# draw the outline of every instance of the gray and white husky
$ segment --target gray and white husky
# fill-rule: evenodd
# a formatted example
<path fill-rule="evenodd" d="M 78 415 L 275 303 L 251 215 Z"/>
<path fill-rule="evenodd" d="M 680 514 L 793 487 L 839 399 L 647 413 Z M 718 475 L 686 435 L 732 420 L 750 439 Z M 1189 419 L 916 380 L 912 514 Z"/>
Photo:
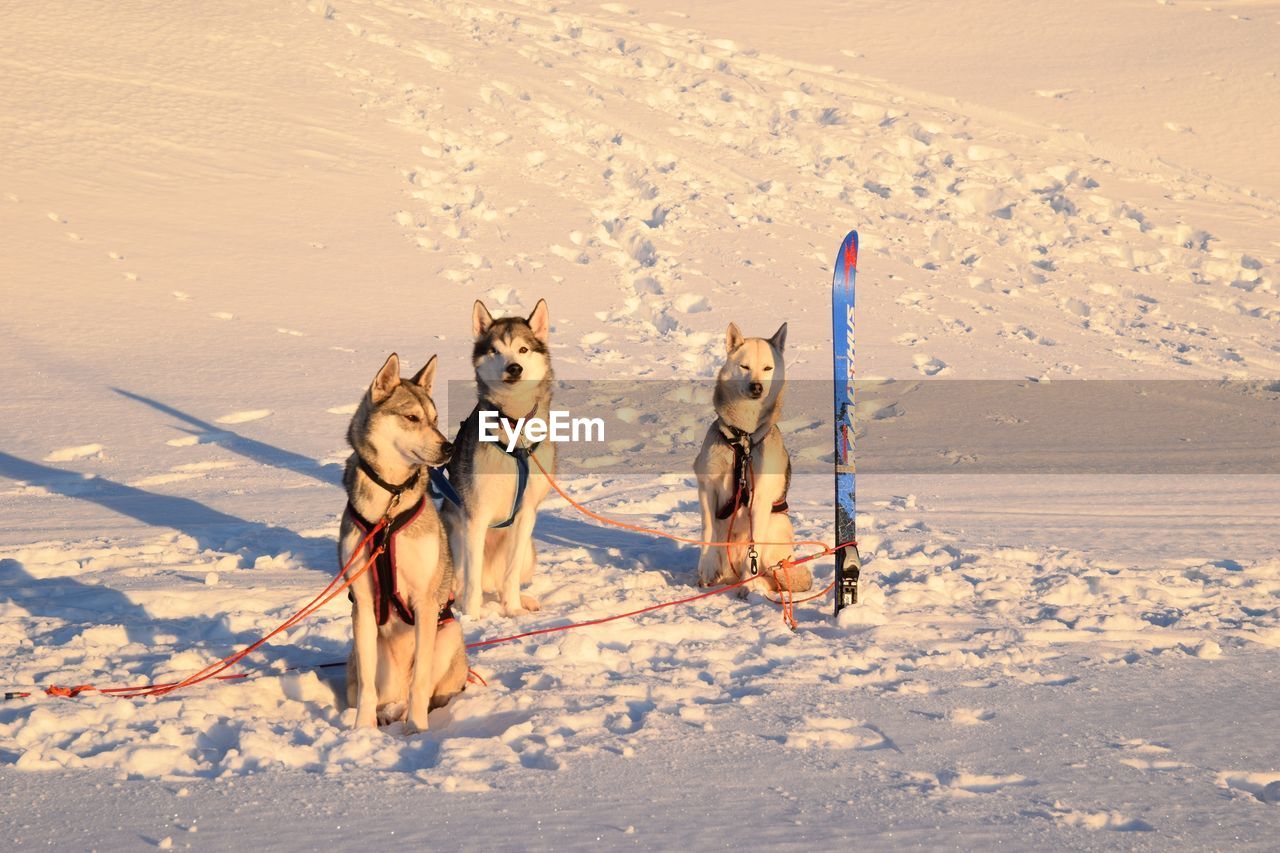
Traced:
<path fill-rule="evenodd" d="M 553 374 L 548 346 L 549 322 L 546 300 L 540 300 L 527 318 L 517 316 L 495 319 L 479 300 L 473 307 L 473 360 L 478 396 L 477 406 L 462 424 L 454 444 L 454 453 L 448 468 L 450 480 L 462 497 L 462 508 L 445 502 L 444 518 L 459 566 L 458 580 L 459 602 L 463 613 L 474 616 L 480 611 L 485 593 L 496 593 L 504 613 L 509 616 L 540 609 L 537 600 L 520 592 L 521 585 L 531 583 L 535 562 L 533 535 L 538 507 L 549 491 L 549 482 L 527 456 L 531 452 L 547 471 L 554 474 L 556 455 L 551 441 L 507 452 L 507 431 L 523 418 L 549 419 Z M 504 423 L 499 442 L 480 442 L 481 411 L 498 411 Z M 523 495 L 518 495 L 521 465 L 526 469 L 526 485 Z"/>
<path fill-rule="evenodd" d="M 750 541 L 763 542 L 791 543 L 795 537 L 786 504 L 791 472 L 790 459 L 777 423 L 781 416 L 785 377 L 784 349 L 787 329 L 785 322 L 770 339 L 744 337 L 734 323 L 729 324 L 726 336 L 727 360 L 718 372 L 714 398 L 716 420 L 708 430 L 694 467 L 698 483 L 704 541 L 741 543 L 731 547 L 702 546 L 698 570 L 699 583 L 706 586 L 735 582 L 749 575 L 753 558 Z M 795 592 L 810 588 L 813 578 L 807 566 L 796 566 L 777 579 L 767 570 L 793 554 L 791 544 L 757 546 L 753 561 L 773 589 L 783 585 Z"/>
<path fill-rule="evenodd" d="M 432 501 L 426 497 L 426 468 L 446 464 L 453 448 L 437 428 L 437 411 L 430 395 L 436 366 L 435 356 L 410 381 L 401 381 L 398 355 L 392 354 L 376 376 L 351 420 L 347 439 L 355 452 L 347 460 L 344 477 L 348 500 L 339 535 L 339 557 L 344 565 L 351 561 L 350 573 L 360 569 L 380 542 L 387 550 L 351 587 L 353 644 L 347 667 L 347 702 L 356 709 L 356 728 L 403 719 L 408 732 L 427 730 L 429 709 L 444 704 L 465 688 L 467 669 L 462 630 L 448 608 L 452 596 L 453 570 L 448 541 Z M 390 527 L 380 532 L 351 560 L 364 535 L 385 517 Z"/>

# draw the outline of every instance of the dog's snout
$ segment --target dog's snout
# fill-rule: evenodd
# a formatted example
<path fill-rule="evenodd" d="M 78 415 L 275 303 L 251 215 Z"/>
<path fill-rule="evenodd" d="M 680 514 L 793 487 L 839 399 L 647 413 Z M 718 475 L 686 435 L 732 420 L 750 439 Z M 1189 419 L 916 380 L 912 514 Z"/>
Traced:
<path fill-rule="evenodd" d="M 451 458 L 453 453 L 454 447 L 453 443 L 446 441 L 441 444 L 440 452 L 446 462 Z"/>
<path fill-rule="evenodd" d="M 763 394 L 764 390 L 762 382 L 754 381 L 749 384 L 749 392 L 753 398 L 760 398 Z"/>
<path fill-rule="evenodd" d="M 517 377 L 521 376 L 523 372 L 523 368 L 521 364 L 513 362 L 507 365 L 505 369 L 506 374 L 512 377 Z"/>

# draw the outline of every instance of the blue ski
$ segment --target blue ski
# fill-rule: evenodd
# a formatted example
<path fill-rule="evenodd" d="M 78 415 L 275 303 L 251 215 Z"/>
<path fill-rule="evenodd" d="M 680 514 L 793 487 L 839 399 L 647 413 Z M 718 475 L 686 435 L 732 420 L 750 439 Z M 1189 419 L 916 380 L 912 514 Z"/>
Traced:
<path fill-rule="evenodd" d="M 856 543 L 856 498 L 854 449 L 855 419 L 855 288 L 858 247 L 858 233 L 852 230 L 842 241 L 835 263 L 832 292 L 835 441 L 835 510 L 836 546 L 842 546 L 835 555 L 835 615 L 839 614 L 842 608 L 856 603 L 861 562 Z"/>

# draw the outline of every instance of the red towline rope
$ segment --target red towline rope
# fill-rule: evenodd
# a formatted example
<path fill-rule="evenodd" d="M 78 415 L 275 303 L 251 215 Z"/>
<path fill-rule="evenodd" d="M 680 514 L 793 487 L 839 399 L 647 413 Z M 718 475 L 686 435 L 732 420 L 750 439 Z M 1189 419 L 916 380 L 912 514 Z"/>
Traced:
<path fill-rule="evenodd" d="M 250 645 L 207 666 L 194 674 L 176 682 L 154 683 L 139 685 L 101 688 L 91 684 L 85 684 L 69 687 L 51 685 L 43 691 L 49 696 L 74 697 L 89 691 L 126 698 L 145 696 L 159 696 L 210 680 L 235 680 L 250 677 L 246 674 L 221 675 L 226 670 L 263 645 L 270 639 L 296 625 L 344 591 L 371 567 L 382 550 L 381 546 L 374 548 L 365 564 L 341 583 L 344 575 L 370 540 L 388 523 L 383 519 L 368 532 L 354 550 L 351 557 L 324 589 L 307 604 L 278 626 Z"/>
<path fill-rule="evenodd" d="M 220 659 L 181 681 L 103 688 L 90 684 L 71 686 L 50 685 L 45 690 L 46 695 L 71 698 L 90 691 L 125 698 L 160 696 L 210 680 L 229 681 L 251 678 L 249 674 L 221 674 L 274 637 L 293 627 L 333 600 L 373 565 L 382 548 L 375 548 L 364 565 L 340 584 L 344 575 L 364 548 L 388 522 L 384 518 L 368 532 L 354 550 L 352 556 L 323 590 L 287 620 L 244 649 Z M 853 545 L 853 541 L 830 546 L 814 541 L 784 543 L 750 542 L 705 542 L 623 522 L 593 512 L 569 496 L 559 485 L 536 457 L 530 454 L 554 490 L 577 510 L 600 522 L 681 542 L 716 547 L 745 546 L 757 544 L 791 544 L 818 545 L 821 550 L 797 559 L 787 558 L 771 569 L 775 575 L 781 570 L 789 583 L 789 568 L 838 552 Z M 469 643 L 464 648 L 477 649 L 527 638 L 603 624 L 693 602 L 746 586 L 763 576 L 753 575 L 733 583 L 697 594 L 613 615 Z M 834 586 L 834 580 L 818 593 L 797 600 L 784 589 L 778 599 L 766 598 L 782 606 L 784 622 L 795 630 L 794 606 L 826 595 Z M 15 691 L 4 694 L 5 700 L 30 697 L 31 692 Z M 469 670 L 469 676 L 486 683 L 476 672 Z"/>
<path fill-rule="evenodd" d="M 212 679 L 222 681 L 242 680 L 256 677 L 246 673 L 225 675 L 219 674 L 265 643 L 269 638 L 296 624 L 320 606 L 342 591 L 366 569 L 368 565 L 313 609 L 310 604 L 280 626 L 243 650 L 213 663 L 194 675 L 180 681 L 116 687 L 100 687 L 90 684 L 71 686 L 50 685 L 44 692 L 49 696 L 73 698 L 85 692 L 94 692 L 124 698 L 159 696 Z M 744 586 L 759 578 L 751 577 L 709 591 L 670 601 L 656 604 L 619 614 L 469 643 L 466 649 L 477 649 L 537 636 L 607 623 L 700 600 Z M 4 694 L 6 699 L 27 698 L 31 692 L 15 691 Z M 469 675 L 483 685 L 488 684 L 479 674 L 469 670 Z M 332 581 L 324 592 L 312 600 L 313 605 L 334 585 Z M 316 669 L 342 664 L 338 663 L 316 665 Z M 342 576 L 341 570 L 335 580 Z"/>
<path fill-rule="evenodd" d="M 759 578 L 750 577 L 740 581 L 698 594 L 666 602 L 659 603 L 619 614 L 557 626 L 533 630 L 513 635 L 472 642 L 466 645 L 466 649 L 477 649 L 535 636 L 561 632 L 577 628 L 598 625 L 633 617 L 647 613 L 704 599 L 745 585 Z"/>

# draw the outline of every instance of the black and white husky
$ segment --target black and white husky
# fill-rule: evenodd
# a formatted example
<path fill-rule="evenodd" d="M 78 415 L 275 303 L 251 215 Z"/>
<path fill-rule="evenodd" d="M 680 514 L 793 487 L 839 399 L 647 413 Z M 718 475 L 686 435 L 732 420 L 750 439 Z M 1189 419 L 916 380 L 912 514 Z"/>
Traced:
<path fill-rule="evenodd" d="M 727 360 L 718 372 L 714 398 L 716 421 L 709 427 L 694 468 L 698 483 L 704 541 L 741 543 L 732 547 L 703 546 L 698 569 L 699 582 L 705 586 L 735 582 L 749 575 L 753 563 L 773 589 L 781 584 L 794 591 L 808 589 L 813 582 L 808 566 L 796 566 L 776 579 L 768 570 L 793 554 L 790 544 L 749 546 L 750 541 L 763 542 L 791 543 L 795 537 L 786 502 L 791 473 L 790 459 L 777 423 L 781 416 L 785 377 L 784 349 L 787 329 L 785 322 L 770 339 L 743 337 L 736 324 L 729 324 L 726 337 Z"/>
<path fill-rule="evenodd" d="M 529 317 L 494 318 L 479 300 L 473 307 L 473 359 L 478 396 L 477 406 L 459 429 L 448 471 L 450 480 L 462 499 L 462 507 L 444 503 L 444 518 L 458 566 L 459 605 L 465 615 L 479 614 L 485 593 L 496 593 L 504 613 L 508 616 L 539 609 L 537 600 L 521 593 L 521 585 L 531 582 L 535 563 L 533 536 L 538 507 L 549 491 L 549 483 L 529 456 L 533 455 L 549 473 L 554 473 L 556 453 L 551 441 L 508 448 L 509 432 L 523 419 L 549 419 L 553 374 L 548 347 L 549 321 L 546 300 L 539 300 Z M 480 429 L 494 420 L 500 420 L 499 441 L 480 441 Z M 485 411 L 499 414 L 481 419 Z"/>
<path fill-rule="evenodd" d="M 436 363 L 434 356 L 411 381 L 401 381 L 399 358 L 393 353 L 378 373 L 348 426 L 348 440 L 354 451 L 346 463 L 344 482 L 348 497 L 339 535 L 339 558 L 356 572 L 380 543 L 387 551 L 351 586 L 353 646 L 347 665 L 347 702 L 356 709 L 355 727 L 371 726 L 403 719 L 408 732 L 427 730 L 429 709 L 443 704 L 465 688 L 467 669 L 462 631 L 449 609 L 454 575 L 448 541 L 432 501 L 426 497 L 427 468 L 446 464 L 453 448 L 437 428 L 437 410 L 430 396 Z M 389 526 L 354 555 L 367 533 L 386 517 Z"/>

